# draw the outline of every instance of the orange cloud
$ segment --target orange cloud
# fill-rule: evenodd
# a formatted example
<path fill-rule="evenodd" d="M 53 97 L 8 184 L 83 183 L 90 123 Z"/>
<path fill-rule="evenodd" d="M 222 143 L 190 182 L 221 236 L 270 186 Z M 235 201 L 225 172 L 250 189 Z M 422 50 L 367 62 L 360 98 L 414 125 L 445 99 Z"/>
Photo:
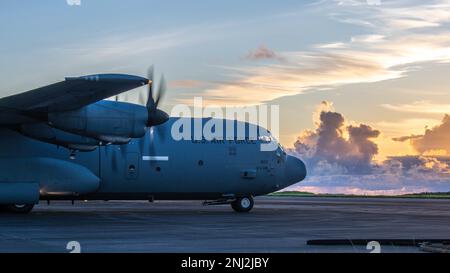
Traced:
<path fill-rule="evenodd" d="M 418 113 L 425 114 L 442 114 L 449 113 L 450 111 L 450 104 L 444 104 L 434 103 L 427 101 L 418 101 L 408 104 L 382 104 L 381 106 L 385 108 L 393 111 L 402 112 Z"/>

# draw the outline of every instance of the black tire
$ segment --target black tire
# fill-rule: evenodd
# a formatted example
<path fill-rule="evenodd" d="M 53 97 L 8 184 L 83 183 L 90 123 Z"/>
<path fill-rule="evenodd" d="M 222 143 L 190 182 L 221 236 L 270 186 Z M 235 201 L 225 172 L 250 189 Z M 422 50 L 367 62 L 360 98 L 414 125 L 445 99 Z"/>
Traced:
<path fill-rule="evenodd" d="M 17 204 L 13 205 L 7 205 L 6 207 L 6 211 L 11 213 L 20 214 L 27 214 L 31 212 L 34 207 L 34 204 L 24 204 L 22 205 Z"/>
<path fill-rule="evenodd" d="M 254 201 L 252 196 L 246 196 L 244 197 L 240 197 L 235 200 L 231 203 L 231 207 L 237 212 L 248 212 L 252 209 L 254 205 Z"/>

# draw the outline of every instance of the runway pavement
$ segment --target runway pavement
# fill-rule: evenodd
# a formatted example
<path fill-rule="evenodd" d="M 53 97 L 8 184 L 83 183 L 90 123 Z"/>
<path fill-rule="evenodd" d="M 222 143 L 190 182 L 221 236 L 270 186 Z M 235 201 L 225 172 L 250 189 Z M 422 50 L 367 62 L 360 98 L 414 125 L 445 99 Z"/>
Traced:
<path fill-rule="evenodd" d="M 154 203 L 142 202 L 76 202 L 74 206 L 67 202 L 55 202 L 48 206 L 42 202 L 30 215 L 20 215 L 0 214 L 0 252 L 69 252 L 66 248 L 68 241 L 76 241 L 80 243 L 82 252 L 357 252 L 361 253 L 368 252 L 365 246 L 308 246 L 305 241 L 313 239 L 366 239 L 377 238 L 381 239 L 450 238 L 450 200 L 371 198 L 265 197 L 255 199 L 256 204 L 252 212 L 245 214 L 234 213 L 228 205 L 203 207 L 199 201 L 158 201 Z M 417 247 L 382 246 L 382 252 L 418 252 Z"/>

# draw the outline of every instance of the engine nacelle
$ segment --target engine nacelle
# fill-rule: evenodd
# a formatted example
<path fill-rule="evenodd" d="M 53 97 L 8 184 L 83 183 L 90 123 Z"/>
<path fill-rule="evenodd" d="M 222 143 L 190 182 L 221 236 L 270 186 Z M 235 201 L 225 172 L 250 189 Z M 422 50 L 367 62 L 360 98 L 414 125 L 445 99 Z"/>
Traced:
<path fill-rule="evenodd" d="M 125 143 L 131 138 L 139 138 L 145 135 L 146 131 L 146 127 L 148 120 L 148 112 L 146 107 L 134 104 L 102 100 L 98 102 L 73 111 L 48 113 L 48 119 L 49 123 L 52 127 L 76 134 L 90 137 L 107 142 L 115 141 L 119 143 Z"/>
<path fill-rule="evenodd" d="M 99 144 L 100 146 L 100 141 L 96 139 L 78 135 L 70 133 L 51 127 L 45 123 L 34 123 L 32 124 L 25 124 L 21 125 L 20 132 L 24 135 L 28 137 L 42 141 L 48 143 L 54 144 L 71 149 L 82 151 L 92 151 L 96 149 Z"/>
<path fill-rule="evenodd" d="M 100 179 L 88 169 L 83 166 L 67 161 L 50 158 L 0 158 L 0 204 L 28 204 L 37 203 L 39 199 L 39 195 L 55 195 L 74 196 L 87 194 L 95 192 L 99 188 Z"/>

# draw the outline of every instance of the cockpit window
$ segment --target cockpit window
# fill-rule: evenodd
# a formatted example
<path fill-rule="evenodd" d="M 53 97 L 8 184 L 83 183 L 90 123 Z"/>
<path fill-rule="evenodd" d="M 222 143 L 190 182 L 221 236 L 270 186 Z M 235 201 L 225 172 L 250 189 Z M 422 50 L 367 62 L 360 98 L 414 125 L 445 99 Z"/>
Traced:
<path fill-rule="evenodd" d="M 262 135 L 261 137 L 260 135 L 258 139 L 260 139 L 258 140 L 264 143 L 269 143 L 273 140 L 272 139 L 271 137 L 266 135 Z"/>
<path fill-rule="evenodd" d="M 278 143 L 277 139 L 271 135 L 260 135 L 258 138 L 258 140 L 264 143 L 268 143 L 273 142 Z"/>

